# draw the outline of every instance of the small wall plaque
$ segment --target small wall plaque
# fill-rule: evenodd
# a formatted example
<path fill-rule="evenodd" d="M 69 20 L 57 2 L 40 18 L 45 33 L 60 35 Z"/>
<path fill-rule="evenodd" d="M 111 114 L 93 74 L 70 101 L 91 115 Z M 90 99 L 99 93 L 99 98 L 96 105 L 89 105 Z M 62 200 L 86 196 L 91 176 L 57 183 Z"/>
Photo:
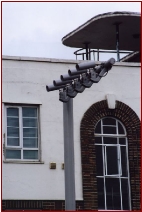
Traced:
<path fill-rule="evenodd" d="M 64 169 L 64 163 L 62 163 L 61 166 L 62 169 Z"/>
<path fill-rule="evenodd" d="M 55 162 L 51 162 L 50 165 L 50 169 L 56 169 L 56 163 Z"/>

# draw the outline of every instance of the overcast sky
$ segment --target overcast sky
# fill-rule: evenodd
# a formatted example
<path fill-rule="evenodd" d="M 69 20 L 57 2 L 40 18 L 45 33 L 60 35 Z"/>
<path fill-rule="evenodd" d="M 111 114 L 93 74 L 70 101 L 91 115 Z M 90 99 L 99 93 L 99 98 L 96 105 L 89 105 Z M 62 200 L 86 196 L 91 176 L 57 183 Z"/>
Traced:
<path fill-rule="evenodd" d="M 123 11 L 140 12 L 141 4 L 140 2 L 75 2 L 13 2 L 3 2 L 2 5 L 2 54 L 12 56 L 24 56 L 39 57 L 67 59 L 75 59 L 75 55 L 73 53 L 76 49 L 64 46 L 61 40 L 64 36 L 91 18 L 99 14 L 107 12 Z"/>

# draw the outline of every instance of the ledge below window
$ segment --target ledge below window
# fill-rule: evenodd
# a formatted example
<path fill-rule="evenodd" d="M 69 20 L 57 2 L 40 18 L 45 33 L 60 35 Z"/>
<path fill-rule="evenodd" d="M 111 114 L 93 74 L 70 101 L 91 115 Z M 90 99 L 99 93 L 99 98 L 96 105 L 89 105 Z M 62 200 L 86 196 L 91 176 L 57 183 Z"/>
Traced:
<path fill-rule="evenodd" d="M 6 160 L 8 161 L 4 160 L 3 163 L 7 163 L 20 164 L 44 164 L 44 162 L 42 161 L 23 161 L 9 160 L 10 161 Z"/>

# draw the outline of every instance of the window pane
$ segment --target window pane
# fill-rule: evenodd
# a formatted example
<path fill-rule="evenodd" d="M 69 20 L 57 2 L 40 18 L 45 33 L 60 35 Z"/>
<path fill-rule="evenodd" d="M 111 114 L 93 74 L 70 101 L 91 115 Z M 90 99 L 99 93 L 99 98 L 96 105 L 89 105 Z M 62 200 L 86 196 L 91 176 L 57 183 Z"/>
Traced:
<path fill-rule="evenodd" d="M 35 118 L 23 118 L 23 127 L 37 127 L 37 119 Z"/>
<path fill-rule="evenodd" d="M 106 146 L 106 152 L 107 168 L 107 175 L 115 175 L 119 173 L 118 170 L 118 161 L 119 163 L 118 159 L 118 155 L 117 148 L 119 147 L 111 146 Z"/>
<path fill-rule="evenodd" d="M 106 189 L 106 198 L 107 210 L 121 210 L 121 205 L 120 190 L 120 186 L 119 179 L 115 178 L 107 178 L 105 179 Z"/>
<path fill-rule="evenodd" d="M 112 127 L 108 126 L 109 127 L 105 126 L 103 128 L 103 133 L 106 134 L 116 134 L 116 127 Z"/>
<path fill-rule="evenodd" d="M 37 137 L 37 128 L 23 128 L 23 137 Z"/>
<path fill-rule="evenodd" d="M 103 176 L 103 163 L 102 150 L 102 146 L 100 145 L 95 145 L 96 153 L 96 161 L 97 175 L 99 176 Z"/>
<path fill-rule="evenodd" d="M 7 108 L 7 116 L 19 116 L 18 108 Z"/>
<path fill-rule="evenodd" d="M 125 132 L 121 124 L 118 122 L 118 133 L 121 134 L 125 134 Z"/>
<path fill-rule="evenodd" d="M 95 137 L 95 143 L 103 144 L 102 143 L 102 137 Z"/>
<path fill-rule="evenodd" d="M 116 120 L 112 118 L 104 118 L 103 121 L 103 125 L 116 125 Z"/>
<path fill-rule="evenodd" d="M 95 129 L 95 133 L 100 133 L 101 135 L 101 121 L 99 121 Z"/>
<path fill-rule="evenodd" d="M 24 150 L 23 153 L 23 158 L 26 159 L 38 159 L 38 150 Z"/>
<path fill-rule="evenodd" d="M 19 118 L 15 118 L 7 117 L 7 126 L 19 127 Z"/>
<path fill-rule="evenodd" d="M 121 179 L 121 183 L 122 193 L 122 200 L 123 210 L 129 210 L 130 209 L 129 206 L 129 198 L 128 193 L 129 195 L 128 184 L 128 179 Z"/>
<path fill-rule="evenodd" d="M 7 136 L 10 137 L 19 137 L 19 128 L 7 127 Z"/>
<path fill-rule="evenodd" d="M 37 108 L 31 108 L 23 107 L 22 110 L 22 116 L 25 117 L 37 117 Z"/>
<path fill-rule="evenodd" d="M 119 144 L 126 145 L 126 138 L 119 138 Z"/>
<path fill-rule="evenodd" d="M 121 149 L 121 158 L 122 172 L 122 176 L 125 177 L 128 175 L 127 172 L 127 157 L 126 150 L 126 146 L 122 146 L 120 147 Z"/>
<path fill-rule="evenodd" d="M 98 209 L 105 209 L 105 205 L 104 194 L 104 179 L 102 178 L 97 178 L 97 183 L 98 197 Z"/>
<path fill-rule="evenodd" d="M 104 144 L 117 144 L 117 138 L 108 137 L 105 137 L 103 138 Z"/>
<path fill-rule="evenodd" d="M 21 159 L 21 150 L 6 150 L 6 158 L 9 159 Z"/>
<path fill-rule="evenodd" d="M 7 145 L 10 146 L 19 146 L 19 138 L 9 138 L 8 136 L 7 141 Z"/>
<path fill-rule="evenodd" d="M 38 139 L 36 138 L 23 138 L 23 147 L 32 148 L 38 148 Z"/>

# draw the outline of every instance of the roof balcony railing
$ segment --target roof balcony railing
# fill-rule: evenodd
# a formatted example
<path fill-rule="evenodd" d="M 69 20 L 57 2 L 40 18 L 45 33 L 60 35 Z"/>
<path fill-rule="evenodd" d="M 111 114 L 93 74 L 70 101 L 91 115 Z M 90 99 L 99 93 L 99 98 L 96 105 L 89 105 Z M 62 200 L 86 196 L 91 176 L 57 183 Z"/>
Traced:
<path fill-rule="evenodd" d="M 112 54 L 116 54 L 117 57 L 117 50 L 109 50 L 95 49 L 97 50 L 93 49 L 88 49 L 87 53 L 85 48 L 81 48 L 74 52 L 75 56 L 76 56 L 76 60 L 80 59 L 79 58 L 80 55 L 81 57 L 81 59 L 84 60 L 89 60 L 100 61 L 100 58 L 101 54 L 105 53 Z M 133 53 L 133 51 L 120 51 L 118 52 L 125 57 Z M 123 56 L 120 58 L 120 62 L 121 60 L 123 57 Z"/>

